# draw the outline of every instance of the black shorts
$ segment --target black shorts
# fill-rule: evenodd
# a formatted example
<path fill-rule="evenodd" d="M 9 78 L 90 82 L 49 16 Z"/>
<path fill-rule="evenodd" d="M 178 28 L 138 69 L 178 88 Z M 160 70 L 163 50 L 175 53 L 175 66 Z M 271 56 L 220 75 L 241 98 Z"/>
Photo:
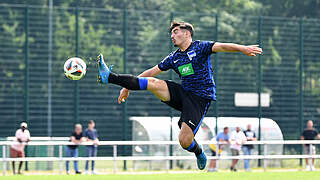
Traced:
<path fill-rule="evenodd" d="M 165 103 L 171 107 L 179 111 L 181 111 L 181 115 L 178 124 L 181 129 L 181 125 L 184 121 L 192 130 L 194 134 L 196 134 L 200 126 L 203 119 L 206 114 L 211 103 L 211 101 L 212 100 L 203 98 L 192 93 L 184 90 L 183 89 L 181 85 L 171 81 L 166 81 L 170 95 L 170 101 L 166 102 L 163 103 Z"/>

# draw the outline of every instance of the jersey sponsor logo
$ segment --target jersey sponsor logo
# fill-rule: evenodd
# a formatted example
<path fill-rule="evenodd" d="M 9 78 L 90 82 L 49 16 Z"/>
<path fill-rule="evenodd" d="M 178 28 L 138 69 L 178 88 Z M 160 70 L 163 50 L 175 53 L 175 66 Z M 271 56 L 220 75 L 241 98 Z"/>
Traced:
<path fill-rule="evenodd" d="M 179 73 L 180 71 L 181 76 L 186 76 L 194 74 L 194 71 L 191 63 L 187 64 L 186 64 L 178 67 Z"/>
<path fill-rule="evenodd" d="M 189 120 L 189 123 L 194 126 L 195 126 L 195 124 L 191 122 L 193 121 Z"/>
<path fill-rule="evenodd" d="M 192 58 L 196 56 L 196 52 L 193 50 L 188 52 L 187 53 L 187 54 L 190 60 L 192 60 Z"/>

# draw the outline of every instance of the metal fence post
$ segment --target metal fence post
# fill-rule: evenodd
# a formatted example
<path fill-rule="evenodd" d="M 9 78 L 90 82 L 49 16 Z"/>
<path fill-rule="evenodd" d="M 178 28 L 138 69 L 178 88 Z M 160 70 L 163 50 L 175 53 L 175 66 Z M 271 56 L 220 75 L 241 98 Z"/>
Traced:
<path fill-rule="evenodd" d="M 258 132 L 258 136 L 259 142 L 261 139 L 261 119 L 262 115 L 261 100 L 261 91 L 262 81 L 262 57 L 260 54 L 258 57 L 258 86 L 257 90 L 258 96 L 258 115 L 259 123 Z M 261 48 L 262 46 L 261 32 L 262 26 L 262 16 L 260 16 L 258 20 L 258 43 Z M 260 156 L 261 154 L 261 146 L 259 143 L 258 148 L 258 152 Z M 261 161 L 259 158 L 258 162 L 258 166 L 261 167 Z"/>
<path fill-rule="evenodd" d="M 63 168 L 63 146 L 61 145 L 59 145 L 59 157 L 60 161 L 59 162 L 59 174 L 62 174 Z"/>
<path fill-rule="evenodd" d="M 47 125 L 47 133 L 48 137 L 51 137 L 52 131 L 52 106 L 51 108 L 52 100 L 52 60 L 52 45 L 53 41 L 52 37 L 53 35 L 52 28 L 53 4 L 53 0 L 51 0 L 49 1 L 48 24 L 48 64 L 48 100 Z"/>
<path fill-rule="evenodd" d="M 299 132 L 302 133 L 303 129 L 303 125 L 304 117 L 303 113 L 304 111 L 304 106 L 303 87 L 303 81 L 304 63 L 304 57 L 303 59 L 304 54 L 304 50 L 303 31 L 303 19 L 301 18 L 299 22 L 299 56 L 300 54 L 299 63 L 299 110 L 300 130 Z M 303 146 L 300 146 L 300 154 L 302 154 L 303 150 Z M 300 166 L 302 166 L 302 159 L 300 159 Z M 300 139 L 300 135 L 299 133 L 299 137 Z"/>
<path fill-rule="evenodd" d="M 49 0 L 48 15 L 48 61 L 48 79 L 47 86 L 48 86 L 47 90 L 48 96 L 47 101 L 48 99 L 47 106 L 48 106 L 47 111 L 47 136 L 50 137 L 52 136 L 52 54 L 53 34 L 52 28 L 53 14 L 53 0 Z M 53 150 L 53 146 L 48 146 L 47 149 L 48 150 L 47 153 L 48 157 L 50 154 L 52 157 Z M 47 170 L 52 170 L 53 168 L 53 163 L 52 161 L 48 161 L 47 164 Z"/>
<path fill-rule="evenodd" d="M 75 11 L 75 54 L 77 58 L 79 55 L 79 10 L 78 3 L 77 3 Z M 75 123 L 78 123 L 79 121 L 79 86 L 78 81 L 74 81 L 75 84 L 74 89 L 74 115 Z"/>
<path fill-rule="evenodd" d="M 170 141 L 173 141 L 173 131 L 172 127 L 173 121 L 173 110 L 172 108 L 168 108 L 170 109 L 170 122 L 171 120 L 170 125 Z M 170 37 L 169 40 L 169 53 L 171 53 L 173 51 L 173 47 L 172 42 Z M 170 12 L 170 25 L 173 20 L 174 18 L 174 13 L 172 12 Z M 171 143 L 170 148 L 170 156 L 173 156 L 173 146 Z M 173 72 L 171 69 L 170 74 L 170 80 L 173 80 Z M 173 169 L 173 160 L 170 160 L 170 169 Z"/>
<path fill-rule="evenodd" d="M 117 145 L 113 145 L 113 160 L 114 164 L 113 171 L 115 174 L 117 170 L 117 163 L 116 159 L 117 155 Z"/>
<path fill-rule="evenodd" d="M 148 150 L 149 156 L 152 156 L 152 149 L 151 145 L 148 145 Z M 152 170 L 152 160 L 149 160 L 149 170 Z"/>
<path fill-rule="evenodd" d="M 2 148 L 2 155 L 3 169 L 3 176 L 6 175 L 7 162 L 6 159 L 6 145 L 3 145 Z"/>
<path fill-rule="evenodd" d="M 167 159 L 166 162 L 166 171 L 168 172 L 170 167 L 170 163 L 169 159 Z M 168 156 L 170 152 L 170 145 L 168 145 L 170 144 L 166 145 L 166 156 L 169 157 Z"/>
<path fill-rule="evenodd" d="M 25 49 L 25 78 L 24 87 L 25 91 L 24 96 L 24 105 L 25 115 L 24 113 L 25 122 L 29 123 L 29 98 L 30 94 L 29 85 L 29 63 L 29 5 L 26 5 L 25 10 Z M 26 162 L 25 165 L 25 169 L 27 172 L 28 168 L 28 162 Z M 28 153 L 28 149 L 26 146 L 26 156 Z"/>
<path fill-rule="evenodd" d="M 220 169 L 219 168 L 219 160 L 220 156 L 219 151 L 219 141 L 216 141 L 216 159 L 217 157 L 216 162 L 216 170 Z"/>
<path fill-rule="evenodd" d="M 312 167 L 313 164 L 312 165 L 313 145 L 311 144 L 309 145 L 309 166 L 310 166 L 310 168 Z M 312 170 L 312 169 L 311 169 Z"/>
<path fill-rule="evenodd" d="M 215 60 L 214 68 L 215 76 L 214 78 L 216 87 L 216 95 L 217 97 L 218 95 L 218 85 L 219 69 L 219 56 L 217 52 L 215 55 L 214 61 Z M 218 133 L 218 125 L 219 109 L 219 103 L 218 96 L 217 98 L 215 102 L 215 108 L 216 124 L 215 130 L 216 136 Z M 215 31 L 216 31 L 215 37 L 215 41 L 218 41 L 219 35 L 219 14 L 216 14 L 215 21 L 216 19 L 216 27 Z"/>
<path fill-rule="evenodd" d="M 123 35 L 123 73 L 126 74 L 127 72 L 127 52 L 126 54 L 127 48 L 127 12 L 126 7 L 123 11 L 123 31 L 122 29 Z M 123 124 L 123 140 L 125 141 L 127 140 L 128 128 L 127 107 L 127 103 L 122 103 L 122 108 L 123 114 L 122 112 Z M 123 162 L 123 170 L 127 170 L 127 164 L 125 159 Z M 126 147 L 125 146 L 123 147 L 124 153 L 126 148 Z"/>
<path fill-rule="evenodd" d="M 263 146 L 264 152 L 264 173 L 266 171 L 267 167 L 267 158 L 266 160 L 267 152 L 267 146 L 264 142 Z"/>

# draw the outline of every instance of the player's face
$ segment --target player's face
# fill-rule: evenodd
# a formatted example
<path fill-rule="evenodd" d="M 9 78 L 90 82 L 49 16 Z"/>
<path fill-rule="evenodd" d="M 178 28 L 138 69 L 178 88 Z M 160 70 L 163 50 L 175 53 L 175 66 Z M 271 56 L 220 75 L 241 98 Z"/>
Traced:
<path fill-rule="evenodd" d="M 175 47 L 179 46 L 185 42 L 188 36 L 187 37 L 187 33 L 186 30 L 182 29 L 179 27 L 174 27 L 176 28 L 172 29 L 171 34 L 171 39 Z"/>

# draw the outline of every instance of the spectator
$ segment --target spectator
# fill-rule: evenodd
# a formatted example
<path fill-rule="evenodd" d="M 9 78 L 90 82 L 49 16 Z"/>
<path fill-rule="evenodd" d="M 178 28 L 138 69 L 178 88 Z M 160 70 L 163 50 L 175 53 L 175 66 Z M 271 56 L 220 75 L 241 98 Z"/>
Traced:
<path fill-rule="evenodd" d="M 230 138 L 232 142 L 230 146 L 231 152 L 232 152 L 232 156 L 238 156 L 240 155 L 240 151 L 242 146 L 242 144 L 246 142 L 246 137 L 239 126 L 237 126 L 235 131 L 232 132 Z M 232 164 L 230 168 L 231 171 L 237 171 L 235 167 L 239 160 L 237 159 L 233 159 L 232 162 Z"/>
<path fill-rule="evenodd" d="M 90 145 L 86 146 L 87 157 L 96 157 L 97 155 L 97 149 L 99 141 L 98 136 L 97 130 L 95 128 L 95 122 L 92 120 L 90 120 L 88 124 L 88 128 L 86 129 L 84 133 L 84 137 L 86 138 L 88 142 L 92 142 L 93 144 L 94 145 Z M 95 171 L 95 162 L 96 161 L 92 160 L 91 171 L 92 169 L 92 174 L 97 174 Z M 85 173 L 88 174 L 89 166 L 89 162 L 87 159 L 85 169 Z"/>
<path fill-rule="evenodd" d="M 25 144 L 23 143 L 26 143 L 30 141 L 30 133 L 27 128 L 27 123 L 23 122 L 22 122 L 20 126 L 20 129 L 17 130 L 15 134 L 16 142 L 20 142 L 19 143 L 11 145 L 10 150 L 12 159 L 13 158 L 24 158 L 25 156 L 24 150 Z M 23 161 L 20 161 L 19 165 L 18 174 L 22 174 L 21 171 Z M 12 163 L 13 174 L 16 174 L 15 167 L 15 163 L 13 160 Z"/>
<path fill-rule="evenodd" d="M 256 136 L 255 132 L 251 130 L 251 124 L 248 124 L 247 126 L 247 130 L 244 131 L 245 137 L 246 135 L 246 140 L 249 141 L 256 141 Z M 245 156 L 246 155 L 251 155 L 252 151 L 252 150 L 254 147 L 252 144 L 250 145 L 243 145 L 242 149 Z M 244 162 L 244 167 L 246 171 L 250 171 L 250 159 L 245 159 Z"/>
<path fill-rule="evenodd" d="M 301 138 L 301 140 L 314 140 L 316 136 L 319 140 L 320 139 L 320 135 L 317 130 L 313 128 L 313 121 L 309 120 L 307 123 L 307 127 L 303 132 Z M 313 155 L 316 153 L 315 147 L 314 145 L 304 144 L 303 146 L 304 152 L 305 154 L 310 155 L 310 154 Z M 313 171 L 315 170 L 314 163 L 314 158 L 312 158 L 311 166 L 309 163 L 309 159 L 307 158 L 305 159 L 306 163 L 306 170 L 309 171 Z M 310 151 L 311 148 L 311 153 Z"/>
<path fill-rule="evenodd" d="M 217 135 L 216 140 L 217 142 L 222 143 L 230 143 L 229 138 L 229 128 L 225 126 L 223 132 L 221 132 Z M 215 172 L 217 171 L 216 164 L 216 159 L 212 159 L 210 162 L 208 170 L 208 172 Z M 210 149 L 212 152 L 212 156 L 216 156 L 216 146 L 214 144 L 210 144 L 212 145 L 209 145 Z M 220 155 L 226 145 L 227 144 L 219 144 L 218 147 L 218 155 Z"/>
<path fill-rule="evenodd" d="M 71 133 L 70 141 L 76 144 L 80 144 L 83 140 L 82 128 L 81 124 L 76 124 L 75 127 L 75 131 Z M 77 158 L 78 156 L 78 145 L 70 145 L 66 146 L 66 156 L 69 157 L 73 157 Z M 76 174 L 81 174 L 78 167 L 78 161 L 74 161 L 74 169 Z M 69 161 L 66 161 L 66 168 L 67 174 L 70 174 L 69 165 Z"/>

